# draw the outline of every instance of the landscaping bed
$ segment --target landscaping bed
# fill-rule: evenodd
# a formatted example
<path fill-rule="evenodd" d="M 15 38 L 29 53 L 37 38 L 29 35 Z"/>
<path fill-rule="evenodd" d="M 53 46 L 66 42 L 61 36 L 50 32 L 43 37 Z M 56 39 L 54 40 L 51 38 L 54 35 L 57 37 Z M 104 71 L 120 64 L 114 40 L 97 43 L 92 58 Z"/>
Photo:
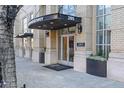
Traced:
<path fill-rule="evenodd" d="M 95 56 L 97 57 L 91 57 L 87 58 L 87 62 L 86 66 L 87 66 L 86 72 L 89 74 L 96 75 L 94 76 L 106 77 L 107 75 L 107 60 L 104 58 L 99 57 Z"/>

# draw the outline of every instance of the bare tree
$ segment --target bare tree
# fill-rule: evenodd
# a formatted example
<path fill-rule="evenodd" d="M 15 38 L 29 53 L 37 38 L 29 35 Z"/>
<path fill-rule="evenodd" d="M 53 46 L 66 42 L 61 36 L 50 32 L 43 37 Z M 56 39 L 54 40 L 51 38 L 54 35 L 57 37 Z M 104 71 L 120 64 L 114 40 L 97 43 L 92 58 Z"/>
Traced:
<path fill-rule="evenodd" d="M 5 85 L 1 87 L 7 87 L 11 88 L 13 87 L 17 87 L 16 71 L 15 58 L 14 49 L 13 38 L 13 34 L 14 30 L 13 32 L 14 22 L 15 18 L 18 12 L 22 6 L 18 5 L 20 6 L 14 5 L 1 5 L 0 8 L 0 61 L 2 72 L 1 70 L 2 77 L 3 78 L 1 78 L 4 84 L 2 85 Z"/>

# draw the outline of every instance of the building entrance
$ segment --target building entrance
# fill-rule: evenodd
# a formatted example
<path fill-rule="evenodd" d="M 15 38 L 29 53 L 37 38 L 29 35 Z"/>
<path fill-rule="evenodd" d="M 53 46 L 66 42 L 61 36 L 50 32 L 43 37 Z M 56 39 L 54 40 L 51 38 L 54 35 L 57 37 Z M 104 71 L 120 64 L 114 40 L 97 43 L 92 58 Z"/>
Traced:
<path fill-rule="evenodd" d="M 61 59 L 62 61 L 61 62 L 65 64 L 72 65 L 74 64 L 72 63 L 74 59 L 74 35 L 72 34 L 70 35 L 62 35 L 61 38 L 61 52 L 62 50 L 61 55 Z"/>

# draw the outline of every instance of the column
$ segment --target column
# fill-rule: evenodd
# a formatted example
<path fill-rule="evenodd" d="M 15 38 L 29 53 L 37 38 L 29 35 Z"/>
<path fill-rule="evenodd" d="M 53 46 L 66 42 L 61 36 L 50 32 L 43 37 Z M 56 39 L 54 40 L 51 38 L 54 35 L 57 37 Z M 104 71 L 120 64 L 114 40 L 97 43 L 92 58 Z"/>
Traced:
<path fill-rule="evenodd" d="M 75 45 L 74 60 L 74 70 L 82 72 L 86 72 L 86 57 L 92 53 L 92 6 L 77 6 L 77 16 L 80 16 L 82 19 L 82 25 L 81 23 L 82 27 L 82 33 L 78 33 L 78 29 L 76 30 L 75 39 Z"/>
<path fill-rule="evenodd" d="M 45 59 L 45 64 L 53 64 L 57 63 L 57 59 L 58 55 L 57 57 L 56 43 L 56 31 L 49 31 L 49 34 L 46 38 L 46 46 Z"/>
<path fill-rule="evenodd" d="M 107 63 L 107 76 L 108 78 L 120 81 L 123 81 L 124 83 L 124 6 L 112 6 L 112 17 L 111 32 L 111 53 L 110 51 L 109 57 Z"/>

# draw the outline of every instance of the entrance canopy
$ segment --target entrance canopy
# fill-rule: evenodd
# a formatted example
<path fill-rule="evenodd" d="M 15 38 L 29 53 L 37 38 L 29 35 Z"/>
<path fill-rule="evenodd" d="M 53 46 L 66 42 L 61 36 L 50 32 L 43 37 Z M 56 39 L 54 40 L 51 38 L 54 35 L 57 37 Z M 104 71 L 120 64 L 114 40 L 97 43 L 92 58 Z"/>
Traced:
<path fill-rule="evenodd" d="M 51 14 L 38 17 L 33 19 L 28 23 L 28 27 L 31 29 L 36 29 L 51 30 L 55 30 L 68 27 L 76 26 L 76 24 L 81 23 L 81 17 L 79 17 L 68 15 L 57 13 L 53 13 L 55 14 Z"/>
<path fill-rule="evenodd" d="M 14 38 L 24 38 L 31 37 L 32 39 L 33 35 L 32 33 L 22 33 L 24 34 L 19 34 Z"/>

